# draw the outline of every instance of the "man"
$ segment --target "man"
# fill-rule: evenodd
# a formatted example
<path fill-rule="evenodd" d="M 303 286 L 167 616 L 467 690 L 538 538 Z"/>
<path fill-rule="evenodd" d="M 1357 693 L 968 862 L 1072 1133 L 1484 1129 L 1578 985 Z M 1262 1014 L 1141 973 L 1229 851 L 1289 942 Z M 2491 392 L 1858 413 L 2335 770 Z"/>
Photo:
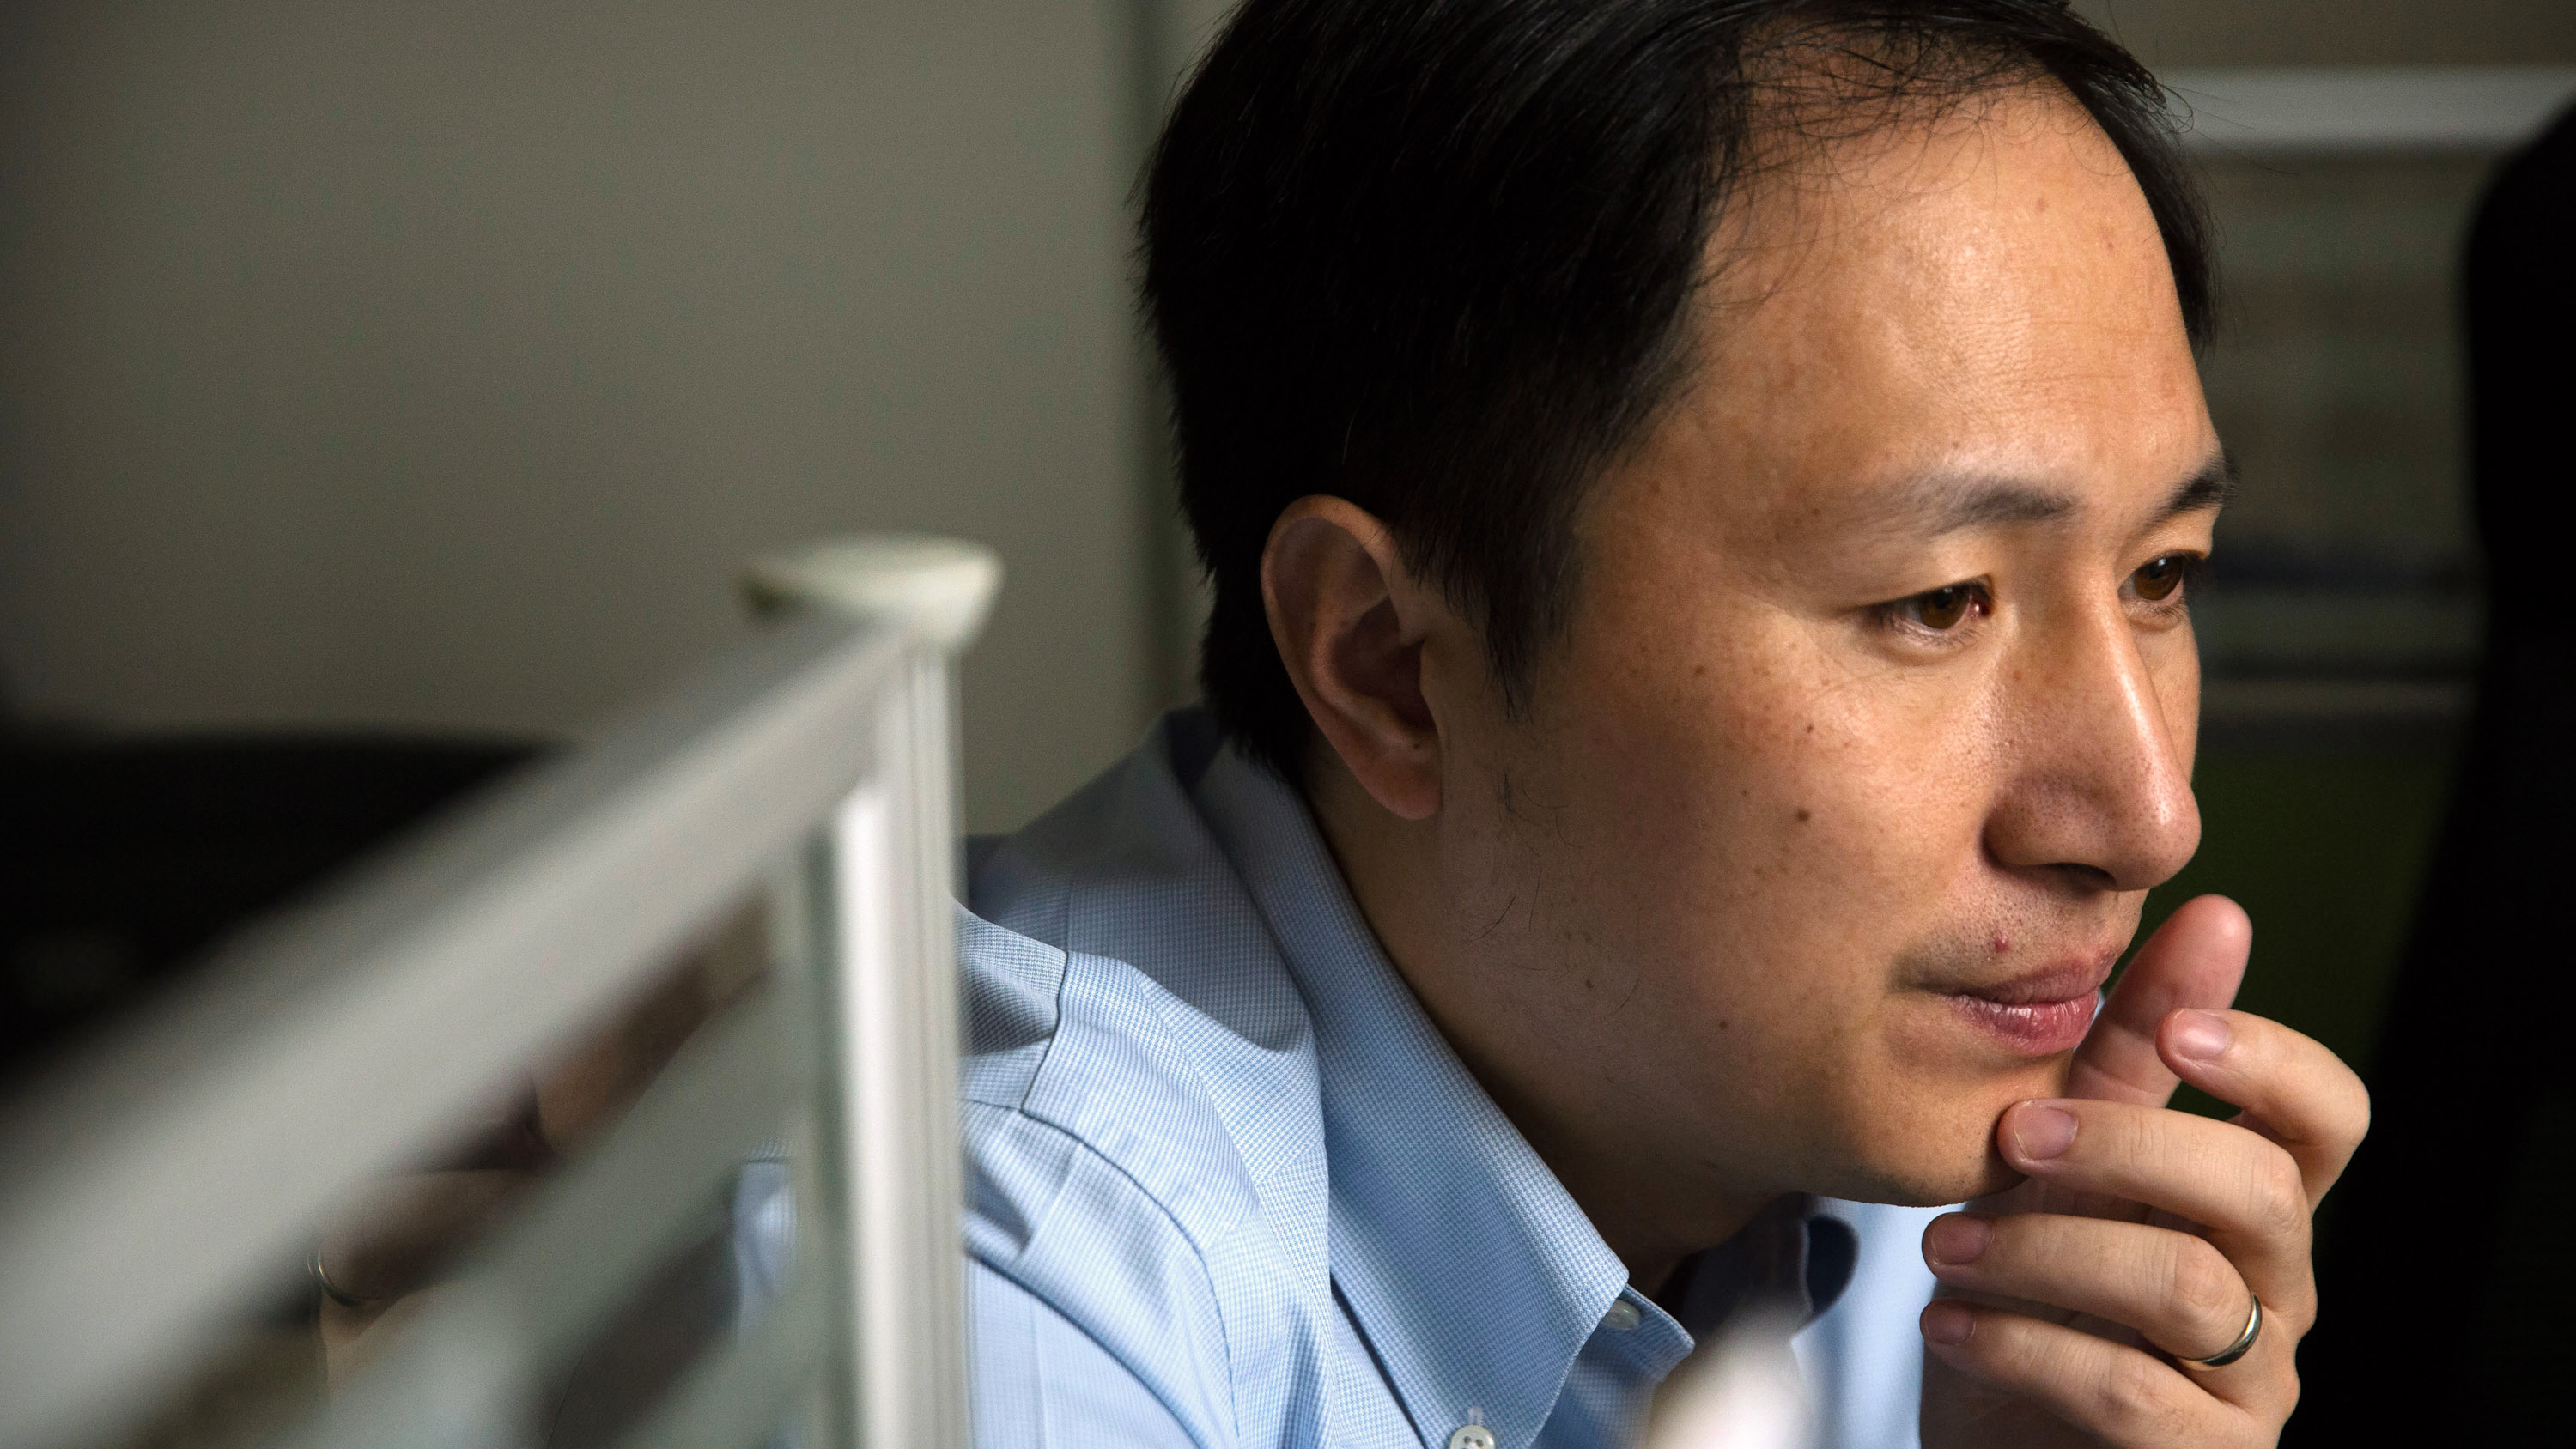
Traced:
<path fill-rule="evenodd" d="M 1706 1336 L 1754 1309 L 1820 1310 L 1866 1250 L 1820 1199 L 1942 1205 L 1920 1248 L 1948 1295 L 1921 1309 L 1921 1434 L 1929 1444 L 2270 1444 L 2297 1396 L 2292 1351 L 2315 1314 L 2308 1221 L 2366 1124 L 2359 1082 L 2316 1043 L 2227 1008 L 2250 941 L 2242 912 L 2212 897 L 2178 911 L 2095 1012 L 2143 897 L 2193 853 L 2197 668 L 2186 598 L 2229 481 L 2191 355 L 2212 306 L 2203 240 L 2150 77 L 2050 0 L 1249 0 L 1179 99 L 1148 184 L 1145 287 L 1176 402 L 1184 503 L 1216 589 L 1203 666 L 1208 708 L 1176 714 L 1125 764 L 975 864 L 965 934 L 974 1051 L 965 1082 L 978 1434 L 988 1444 L 1564 1446 L 1630 1441 L 1659 1382 Z M 2246 1109 L 2232 1125 L 2163 1109 L 2178 1078 Z"/>

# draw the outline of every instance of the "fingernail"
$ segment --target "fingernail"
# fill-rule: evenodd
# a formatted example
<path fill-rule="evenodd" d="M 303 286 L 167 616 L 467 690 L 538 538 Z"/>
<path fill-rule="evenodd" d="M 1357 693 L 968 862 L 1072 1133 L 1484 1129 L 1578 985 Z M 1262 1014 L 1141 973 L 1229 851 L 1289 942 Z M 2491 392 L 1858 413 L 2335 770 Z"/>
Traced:
<path fill-rule="evenodd" d="M 1953 1266 L 1972 1262 L 1983 1253 L 1990 1235 L 1990 1227 L 1986 1219 L 1960 1214 L 1943 1217 L 1935 1221 L 1927 1231 L 1925 1242 L 1927 1257 L 1934 1265 Z"/>
<path fill-rule="evenodd" d="M 1947 1347 L 1956 1347 L 1968 1341 L 1974 1329 L 1974 1316 L 1965 1306 L 1946 1300 L 1936 1300 L 1925 1309 L 1921 1322 L 1921 1330 L 1928 1342 Z"/>
<path fill-rule="evenodd" d="M 2203 1062 L 2213 1061 L 2226 1051 L 2232 1039 L 2232 1033 L 2225 1019 L 2216 1013 L 2198 1010 L 2177 1012 L 2171 1031 L 2171 1042 L 2176 1053 L 2186 1059 Z"/>
<path fill-rule="evenodd" d="M 2077 1132 L 2077 1121 L 2072 1115 L 2058 1108 L 2039 1103 L 2023 1103 L 2014 1111 L 2012 1134 L 2017 1151 L 2024 1158 L 2034 1160 L 2053 1159 L 2063 1154 L 2073 1142 Z"/>

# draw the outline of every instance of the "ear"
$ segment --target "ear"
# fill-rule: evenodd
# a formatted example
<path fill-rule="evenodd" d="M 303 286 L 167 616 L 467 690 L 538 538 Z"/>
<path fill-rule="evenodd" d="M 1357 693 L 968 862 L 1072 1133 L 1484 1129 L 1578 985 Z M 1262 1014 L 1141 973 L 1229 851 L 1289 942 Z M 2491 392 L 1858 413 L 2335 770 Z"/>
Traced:
<path fill-rule="evenodd" d="M 1421 820 L 1436 812 L 1440 802 L 1439 732 L 1422 685 L 1422 646 L 1425 635 L 1448 606 L 1437 590 L 1422 590 L 1407 571 L 1391 533 L 1377 519 L 1343 498 L 1311 495 L 1288 505 L 1272 528 L 1261 560 L 1264 598 L 1273 641 L 1308 712 L 1343 765 L 1381 806 L 1404 820 Z"/>

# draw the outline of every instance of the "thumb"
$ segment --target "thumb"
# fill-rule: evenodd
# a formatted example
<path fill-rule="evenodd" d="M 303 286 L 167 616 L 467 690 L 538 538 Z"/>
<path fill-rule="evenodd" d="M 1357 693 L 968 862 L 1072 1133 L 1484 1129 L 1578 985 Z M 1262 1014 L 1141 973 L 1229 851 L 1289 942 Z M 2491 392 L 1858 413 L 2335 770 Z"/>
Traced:
<path fill-rule="evenodd" d="M 2195 897 L 2175 911 L 2133 959 L 2074 1055 L 2067 1096 L 2161 1106 L 2169 1099 L 2179 1081 L 2162 1060 L 2156 1044 L 2158 1026 L 2169 1013 L 2182 1008 L 2226 1009 L 2236 996 L 2250 952 L 2253 926 L 2242 908 L 2224 896 Z"/>

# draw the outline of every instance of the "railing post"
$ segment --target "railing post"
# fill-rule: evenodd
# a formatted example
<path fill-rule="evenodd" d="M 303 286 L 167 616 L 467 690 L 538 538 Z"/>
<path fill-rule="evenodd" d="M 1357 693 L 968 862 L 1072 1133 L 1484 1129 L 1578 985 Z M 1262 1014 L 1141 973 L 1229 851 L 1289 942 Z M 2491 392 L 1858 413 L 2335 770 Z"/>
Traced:
<path fill-rule="evenodd" d="M 913 641 L 904 684 L 888 693 L 876 724 L 876 769 L 818 834 L 805 876 L 808 961 L 817 970 L 822 1066 L 814 1176 L 824 1211 L 809 1240 L 842 1291 L 825 1406 L 831 1438 L 855 1449 L 964 1449 L 968 1441 L 961 1235 L 963 1187 L 955 1108 L 960 1027 L 954 956 L 956 741 L 953 658 L 980 625 L 999 577 L 998 561 L 974 546 L 933 539 L 865 538 L 830 542 L 763 559 L 751 569 L 746 590 L 764 613 L 813 608 L 906 629 Z"/>

